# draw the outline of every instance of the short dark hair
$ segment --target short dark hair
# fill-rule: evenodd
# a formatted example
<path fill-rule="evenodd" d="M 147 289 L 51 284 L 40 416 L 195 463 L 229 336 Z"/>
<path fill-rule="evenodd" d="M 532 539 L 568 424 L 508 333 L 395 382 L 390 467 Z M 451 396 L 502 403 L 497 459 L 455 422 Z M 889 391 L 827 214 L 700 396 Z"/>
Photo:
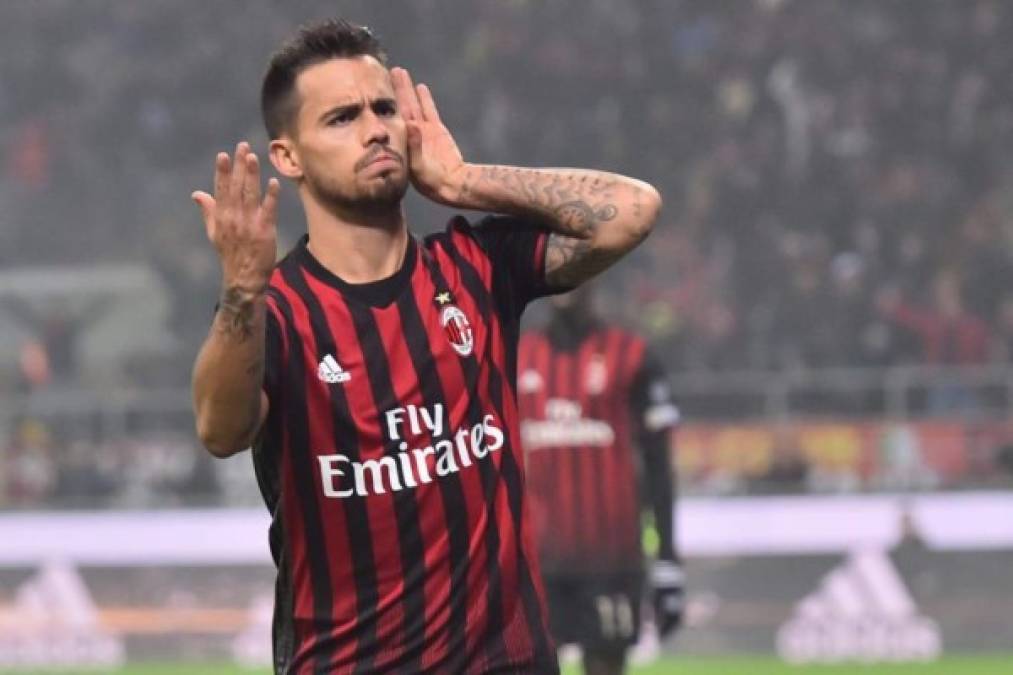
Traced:
<path fill-rule="evenodd" d="M 295 85 L 298 75 L 308 67 L 335 58 L 350 58 L 360 56 L 372 56 L 386 66 L 387 57 L 379 41 L 369 28 L 343 19 L 328 19 L 304 25 L 299 30 L 297 35 L 282 45 L 272 56 L 263 80 L 261 94 L 261 111 L 268 136 L 272 140 L 279 138 L 290 125 L 298 108 L 298 103 Z"/>

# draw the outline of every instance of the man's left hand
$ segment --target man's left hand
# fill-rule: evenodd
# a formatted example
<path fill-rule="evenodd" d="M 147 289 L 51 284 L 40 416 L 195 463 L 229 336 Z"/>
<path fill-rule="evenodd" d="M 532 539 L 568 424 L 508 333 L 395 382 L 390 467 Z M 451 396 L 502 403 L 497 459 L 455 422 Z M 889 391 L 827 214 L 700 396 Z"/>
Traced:
<path fill-rule="evenodd" d="M 653 563 L 651 575 L 651 581 L 654 603 L 655 620 L 661 637 L 664 638 L 671 634 L 681 623 L 684 609 L 684 592 L 685 576 L 680 564 L 670 560 L 658 560 Z"/>
<path fill-rule="evenodd" d="M 459 194 L 466 166 L 461 153 L 452 136 L 440 119 L 431 91 L 425 84 L 414 85 L 407 70 L 393 67 L 390 72 L 398 107 L 406 125 L 409 165 L 411 182 L 419 192 L 428 198 L 443 204 L 452 205 Z"/>

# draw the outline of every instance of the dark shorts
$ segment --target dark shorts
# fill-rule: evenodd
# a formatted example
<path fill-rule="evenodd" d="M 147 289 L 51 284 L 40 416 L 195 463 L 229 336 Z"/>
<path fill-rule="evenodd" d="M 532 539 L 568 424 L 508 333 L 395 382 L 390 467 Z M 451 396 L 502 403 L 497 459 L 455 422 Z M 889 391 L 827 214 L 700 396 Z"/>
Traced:
<path fill-rule="evenodd" d="M 615 652 L 624 650 L 637 642 L 639 634 L 641 599 L 643 587 L 643 575 L 627 573 L 600 577 L 573 576 L 545 574 L 545 586 L 552 633 L 558 645 L 579 644 L 585 651 L 602 652 Z"/>

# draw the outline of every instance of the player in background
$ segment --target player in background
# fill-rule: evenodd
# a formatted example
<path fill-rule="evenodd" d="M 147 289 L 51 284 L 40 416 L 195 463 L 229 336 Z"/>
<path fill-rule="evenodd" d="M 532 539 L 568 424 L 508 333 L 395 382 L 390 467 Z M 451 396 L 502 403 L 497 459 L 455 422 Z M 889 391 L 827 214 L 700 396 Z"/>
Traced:
<path fill-rule="evenodd" d="M 637 335 L 601 320 L 592 308 L 593 296 L 589 285 L 551 299 L 551 317 L 543 330 L 524 332 L 519 345 L 518 390 L 522 435 L 526 455 L 530 506 L 545 581 L 552 631 L 558 643 L 581 645 L 587 675 L 614 675 L 624 672 L 627 649 L 638 641 L 645 566 L 641 540 L 641 483 L 645 483 L 660 541 L 657 559 L 652 562 L 649 581 L 655 622 L 662 638 L 678 626 L 683 609 L 683 576 L 673 537 L 673 485 L 669 454 L 670 435 L 679 418 L 665 373 Z"/>
<path fill-rule="evenodd" d="M 273 637 L 275 673 L 558 673 L 523 493 L 523 460 L 516 409 L 515 372 L 520 315 L 529 300 L 573 287 L 611 265 L 646 237 L 662 204 L 656 190 L 641 181 L 603 172 L 571 169 L 526 169 L 465 162 L 426 85 L 414 85 L 406 69 L 387 68 L 380 44 L 368 29 L 336 19 L 308 26 L 273 55 L 262 88 L 262 108 L 274 169 L 295 184 L 306 215 L 307 235 L 276 265 L 277 180 L 271 179 L 262 200 L 258 160 L 246 142 L 216 158 L 214 195 L 194 192 L 224 272 L 216 318 L 194 366 L 193 395 L 198 435 L 213 455 L 226 457 L 253 445 L 253 465 L 272 520 L 269 543 L 278 569 Z M 441 232 L 421 239 L 412 234 L 401 203 L 410 182 L 424 197 L 453 208 L 500 213 L 473 224 L 458 216 Z"/>

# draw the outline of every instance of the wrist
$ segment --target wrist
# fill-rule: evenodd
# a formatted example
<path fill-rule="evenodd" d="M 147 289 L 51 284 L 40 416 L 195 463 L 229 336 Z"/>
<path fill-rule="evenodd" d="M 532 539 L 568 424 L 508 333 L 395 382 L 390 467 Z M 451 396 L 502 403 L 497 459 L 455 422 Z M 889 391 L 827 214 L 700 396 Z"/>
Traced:
<path fill-rule="evenodd" d="M 270 275 L 248 269 L 223 269 L 221 288 L 222 295 L 233 293 L 252 299 L 265 293 L 269 285 Z"/>
<path fill-rule="evenodd" d="M 258 330 L 263 331 L 263 318 L 266 310 L 265 291 L 254 288 L 225 284 L 220 295 L 216 310 L 216 319 L 215 324 L 219 333 L 226 335 L 241 342 L 245 342 L 256 335 Z"/>
<path fill-rule="evenodd" d="M 436 200 L 448 206 L 468 209 L 475 208 L 474 203 L 475 178 L 479 172 L 476 165 L 465 162 L 455 169 L 448 171 L 444 178 L 443 184 L 436 194 Z"/>
<path fill-rule="evenodd" d="M 652 584 L 656 587 L 681 587 L 684 583 L 685 579 L 685 575 L 681 565 L 677 562 L 670 560 L 662 560 L 658 559 L 653 563 L 651 571 L 651 578 Z"/>
<path fill-rule="evenodd" d="M 222 288 L 219 298 L 219 307 L 240 308 L 254 304 L 265 296 L 267 287 L 267 282 L 233 280 L 225 279 L 222 284 Z"/>

